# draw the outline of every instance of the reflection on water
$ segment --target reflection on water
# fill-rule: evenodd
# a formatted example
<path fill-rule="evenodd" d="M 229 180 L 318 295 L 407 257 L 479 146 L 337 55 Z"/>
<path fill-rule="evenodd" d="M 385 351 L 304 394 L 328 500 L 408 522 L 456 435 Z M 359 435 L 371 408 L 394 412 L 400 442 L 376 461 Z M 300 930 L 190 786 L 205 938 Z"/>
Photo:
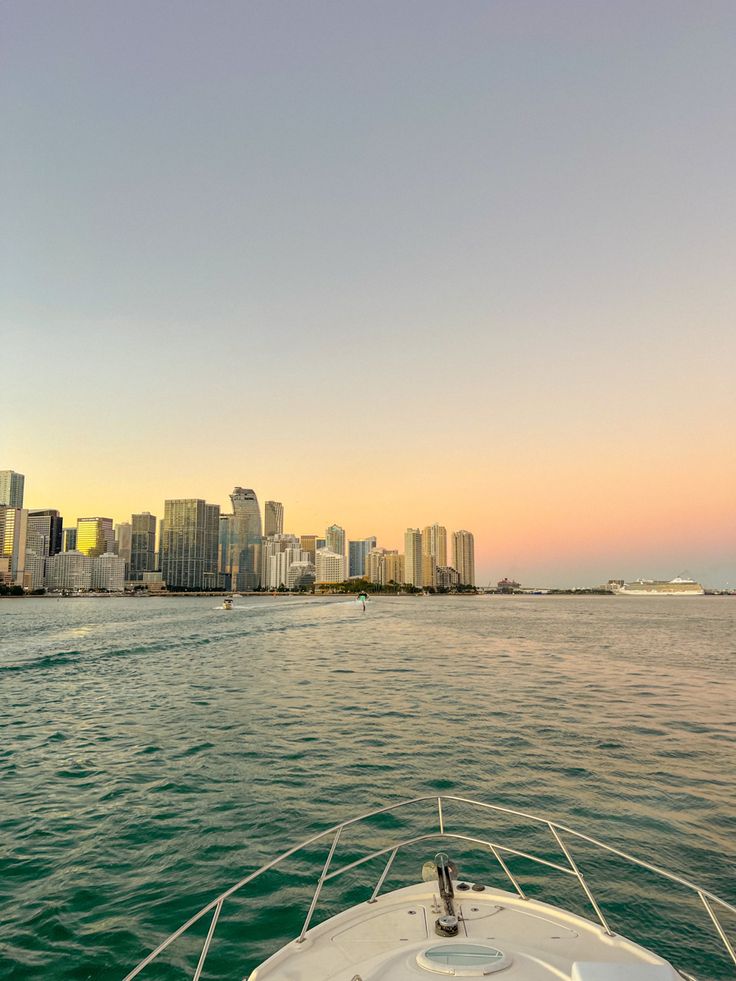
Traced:
<path fill-rule="evenodd" d="M 0 928 L 0 962 L 5 978 L 47 977 L 50 956 L 55 978 L 116 978 L 212 895 L 305 834 L 384 803 L 441 790 L 542 812 L 687 876 L 733 901 L 736 636 L 736 605 L 730 599 L 518 598 L 377 598 L 365 612 L 350 599 L 269 598 L 236 600 L 232 612 L 215 608 L 212 599 L 25 600 L 0 602 L 0 778 L 4 792 L 0 823 L 9 852 L 0 861 L 0 890 L 6 915 Z M 657 886 L 586 857 L 613 919 L 635 915 L 647 942 L 659 941 L 668 955 L 708 930 L 705 913 L 679 897 L 665 917 L 657 912 Z M 246 900 L 227 911 L 213 953 L 211 977 L 239 977 L 301 923 L 306 868 L 273 879 L 282 910 L 242 940 Z M 711 946 L 696 967 L 705 978 L 728 978 L 730 971 Z M 169 976 L 177 978 L 195 947 L 187 940 L 178 947 Z M 416 854 L 402 871 L 415 880 L 427 855 Z M 364 898 L 358 878 L 344 886 Z M 528 870 L 531 891 L 542 887 Z"/>

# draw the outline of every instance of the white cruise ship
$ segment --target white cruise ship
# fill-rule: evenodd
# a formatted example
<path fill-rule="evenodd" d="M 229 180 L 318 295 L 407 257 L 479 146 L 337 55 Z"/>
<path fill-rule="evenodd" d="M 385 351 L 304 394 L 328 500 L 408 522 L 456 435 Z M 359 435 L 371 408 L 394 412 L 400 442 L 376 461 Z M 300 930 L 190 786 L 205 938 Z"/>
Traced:
<path fill-rule="evenodd" d="M 639 596 L 655 596 L 664 595 L 687 596 L 704 595 L 704 589 L 702 585 L 689 578 L 677 577 L 669 581 L 660 581 L 639 579 L 633 582 L 626 583 L 617 590 L 618 595 Z"/>

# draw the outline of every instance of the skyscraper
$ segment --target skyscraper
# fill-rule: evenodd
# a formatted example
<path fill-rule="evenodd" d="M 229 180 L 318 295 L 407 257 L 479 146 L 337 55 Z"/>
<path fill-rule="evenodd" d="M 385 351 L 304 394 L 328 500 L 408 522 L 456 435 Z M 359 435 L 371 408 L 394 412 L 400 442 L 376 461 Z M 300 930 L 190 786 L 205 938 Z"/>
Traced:
<path fill-rule="evenodd" d="M 475 585 L 474 548 L 474 535 L 465 529 L 453 533 L 453 567 L 458 574 L 460 585 Z"/>
<path fill-rule="evenodd" d="M 49 558 L 46 565 L 46 576 L 47 588 L 52 591 L 59 590 L 89 590 L 91 585 L 91 559 L 76 550 L 70 550 L 59 553 Z"/>
<path fill-rule="evenodd" d="M 266 501 L 264 507 L 264 522 L 263 533 L 264 537 L 268 537 L 279 534 L 283 534 L 284 516 L 284 508 L 282 503 L 274 501 Z"/>
<path fill-rule="evenodd" d="M 445 527 L 436 523 L 424 528 L 422 534 L 422 542 L 423 554 L 432 556 L 437 566 L 447 566 L 447 533 Z"/>
<path fill-rule="evenodd" d="M 329 551 L 335 552 L 339 555 L 346 556 L 345 540 L 345 531 L 341 526 L 333 525 L 327 528 L 325 534 L 325 548 Z"/>
<path fill-rule="evenodd" d="M 215 588 L 217 581 L 217 550 L 219 515 L 219 505 L 208 505 L 203 499 L 174 499 L 165 501 L 165 510 L 161 536 L 161 562 L 163 578 L 169 589 L 196 590 Z"/>
<path fill-rule="evenodd" d="M 447 533 L 445 527 L 436 523 L 424 528 L 422 532 L 422 551 L 423 555 L 422 566 L 423 570 L 422 579 L 424 587 L 437 587 L 437 567 L 446 566 L 447 560 Z"/>
<path fill-rule="evenodd" d="M 15 508 L 23 508 L 24 484 L 24 475 L 11 470 L 0 470 L 0 506 L 4 505 Z"/>
<path fill-rule="evenodd" d="M 366 569 L 366 559 L 371 550 L 376 547 L 377 541 L 376 536 L 372 536 L 363 540 L 348 541 L 349 572 L 348 573 L 350 577 L 361 577 L 365 575 Z"/>
<path fill-rule="evenodd" d="M 76 550 L 90 557 L 95 557 L 107 553 L 114 553 L 115 547 L 115 537 L 112 519 L 103 517 L 91 517 L 87 518 L 78 518 L 77 523 Z"/>
<path fill-rule="evenodd" d="M 125 578 L 129 577 L 132 553 L 132 525 L 128 522 L 124 522 L 115 525 L 115 553 L 125 561 Z"/>
<path fill-rule="evenodd" d="M 311 535 L 302 535 L 300 538 L 301 549 L 307 553 L 308 553 L 308 561 L 314 564 L 316 560 L 317 536 Z"/>
<path fill-rule="evenodd" d="M 339 583 L 345 581 L 345 555 L 326 549 L 319 549 L 316 554 L 316 583 Z"/>
<path fill-rule="evenodd" d="M 148 512 L 131 515 L 131 551 L 129 576 L 131 580 L 142 581 L 144 572 L 154 571 L 156 567 L 155 542 L 156 530 L 156 517 Z"/>
<path fill-rule="evenodd" d="M 17 585 L 22 585 L 26 553 L 27 523 L 28 513 L 26 509 L 4 506 L 0 506 L 0 556 L 9 561 L 5 565 L 9 567 L 9 572 L 12 579 Z"/>
<path fill-rule="evenodd" d="M 256 494 L 253 490 L 240 487 L 235 487 L 230 497 L 233 509 L 233 521 L 231 526 L 229 568 L 232 589 L 247 590 L 258 588 L 260 582 L 260 560 L 262 529 L 260 511 Z"/>
<path fill-rule="evenodd" d="M 404 539 L 405 545 L 404 553 L 405 559 L 405 582 L 420 588 L 423 584 L 422 535 L 419 529 L 410 528 L 406 530 Z"/>
<path fill-rule="evenodd" d="M 77 531 L 76 527 L 63 528 L 63 551 L 67 552 L 72 551 L 76 551 Z"/>
<path fill-rule="evenodd" d="M 28 529 L 28 546 L 41 555 L 47 557 L 54 555 L 62 551 L 63 541 L 63 520 L 58 510 L 29 510 L 27 525 Z M 33 536 L 33 545 L 30 543 Z"/>

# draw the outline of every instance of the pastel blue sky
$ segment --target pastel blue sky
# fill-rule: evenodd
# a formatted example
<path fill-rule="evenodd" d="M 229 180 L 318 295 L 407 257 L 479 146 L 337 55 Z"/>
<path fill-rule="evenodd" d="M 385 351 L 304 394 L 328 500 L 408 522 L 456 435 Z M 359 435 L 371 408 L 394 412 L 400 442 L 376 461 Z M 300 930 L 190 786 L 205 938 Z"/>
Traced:
<path fill-rule="evenodd" d="M 482 576 L 582 578 L 692 571 L 712 581 L 734 581 L 734 426 L 736 198 L 736 6 L 731 2 L 431 2 L 299 3 L 10 0 L 1 9 L 0 118 L 3 127 L 0 310 L 3 316 L 0 465 L 27 473 L 31 505 L 62 507 L 68 514 L 160 511 L 163 497 L 201 495 L 223 503 L 236 482 L 285 501 L 298 531 L 334 522 L 397 545 L 403 527 L 436 521 L 477 531 Z"/>

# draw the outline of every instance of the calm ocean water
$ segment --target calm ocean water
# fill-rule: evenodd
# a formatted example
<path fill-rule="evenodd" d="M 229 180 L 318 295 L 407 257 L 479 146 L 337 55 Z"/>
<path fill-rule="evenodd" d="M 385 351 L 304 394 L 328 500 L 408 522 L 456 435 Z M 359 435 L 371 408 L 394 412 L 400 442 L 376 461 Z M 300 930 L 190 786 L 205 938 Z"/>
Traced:
<path fill-rule="evenodd" d="M 240 598 L 231 614 L 218 609 L 219 599 L 35 599 L 0 601 L 0 897 L 0 975 L 4 978 L 119 979 L 148 951 L 218 892 L 308 834 L 388 802 L 440 791 L 540 812 L 688 877 L 734 903 L 736 855 L 736 601 L 726 598 L 377 598 L 366 612 L 343 598 Z M 576 852 L 613 924 L 705 979 L 734 977 L 697 902 L 584 850 Z M 206 977 L 238 978 L 299 929 L 324 852 L 315 850 L 313 865 L 301 859 L 224 912 Z M 191 978 L 198 946 L 183 938 L 165 964 L 143 977 Z M 341 899 L 364 899 L 381 865 L 361 871 L 326 895 L 325 913 Z M 522 861 L 517 871 L 534 895 L 571 901 L 568 881 L 548 880 Z M 460 867 L 503 885 L 484 854 L 460 853 Z M 431 847 L 396 861 L 397 877 L 415 882 Z M 358 842 L 347 842 L 344 857 L 359 855 Z"/>

